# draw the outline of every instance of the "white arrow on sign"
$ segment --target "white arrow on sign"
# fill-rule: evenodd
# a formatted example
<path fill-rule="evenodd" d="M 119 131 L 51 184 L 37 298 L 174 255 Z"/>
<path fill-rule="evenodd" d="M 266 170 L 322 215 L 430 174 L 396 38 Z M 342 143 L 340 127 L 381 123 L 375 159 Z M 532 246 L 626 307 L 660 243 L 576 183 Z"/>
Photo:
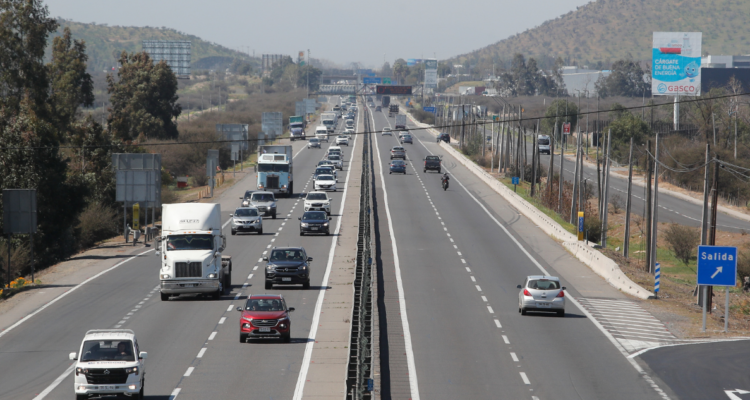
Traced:
<path fill-rule="evenodd" d="M 750 391 L 743 390 L 739 389 L 734 389 L 736 390 L 725 390 L 725 394 L 732 400 L 743 400 L 738 396 L 735 394 L 750 394 Z"/>
<path fill-rule="evenodd" d="M 724 267 L 720 266 L 716 268 L 716 272 L 711 276 L 711 279 L 714 279 L 717 274 L 722 272 Z"/>

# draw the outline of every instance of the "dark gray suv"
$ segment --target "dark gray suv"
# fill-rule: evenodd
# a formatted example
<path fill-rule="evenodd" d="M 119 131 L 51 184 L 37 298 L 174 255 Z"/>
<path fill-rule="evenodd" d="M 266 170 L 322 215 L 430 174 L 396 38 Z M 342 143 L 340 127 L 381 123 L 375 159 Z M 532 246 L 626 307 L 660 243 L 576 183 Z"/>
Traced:
<path fill-rule="evenodd" d="M 309 263 L 313 261 L 312 257 L 308 257 L 303 247 L 274 247 L 271 251 L 270 257 L 263 257 L 263 261 L 267 262 L 265 270 L 265 289 L 271 289 L 274 284 L 302 284 L 304 289 L 309 289 L 310 285 L 310 267 Z"/>

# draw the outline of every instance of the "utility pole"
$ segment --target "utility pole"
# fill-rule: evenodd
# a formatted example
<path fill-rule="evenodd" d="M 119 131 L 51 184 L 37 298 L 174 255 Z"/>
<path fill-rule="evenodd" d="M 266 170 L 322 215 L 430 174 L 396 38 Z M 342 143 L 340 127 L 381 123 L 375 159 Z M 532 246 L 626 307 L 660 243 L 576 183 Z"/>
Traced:
<path fill-rule="evenodd" d="M 633 162 L 633 148 L 634 140 L 632 136 L 630 142 L 629 162 L 628 185 L 627 191 L 626 206 L 625 227 L 625 231 L 623 249 L 623 256 L 628 258 L 629 254 L 630 230 L 630 224 L 632 188 Z"/>
<path fill-rule="evenodd" d="M 709 186 L 709 173 L 710 165 L 709 161 L 710 153 L 710 144 L 707 143 L 706 146 L 705 158 L 704 177 L 704 183 L 703 204 L 701 226 L 701 245 L 707 245 L 708 216 L 708 208 Z"/>
<path fill-rule="evenodd" d="M 715 119 L 715 115 L 716 114 L 712 113 L 712 120 L 713 138 L 713 146 L 716 147 L 716 132 Z"/>
<path fill-rule="evenodd" d="M 716 233 L 717 215 L 719 180 L 719 165 L 716 161 L 714 164 L 714 171 L 712 195 L 711 214 L 711 221 L 709 245 L 714 246 L 716 245 Z M 713 288 L 712 286 L 708 286 L 707 295 L 706 294 L 707 309 L 710 314 L 712 309 Z M 718 162 L 719 157 L 718 153 L 716 156 Z"/>
<path fill-rule="evenodd" d="M 547 184 L 547 195 L 548 199 L 551 198 L 552 183 L 553 181 L 554 155 L 555 133 L 556 135 L 557 125 L 553 129 L 553 133 L 552 138 L 550 141 L 550 157 L 548 169 Z"/>
<path fill-rule="evenodd" d="M 604 167 L 605 171 L 604 195 L 603 208 L 602 235 L 602 248 L 606 248 L 606 242 L 608 226 L 608 209 L 609 189 L 610 167 L 611 163 L 610 159 L 611 143 L 611 127 L 608 131 L 607 144 L 607 148 L 605 162 Z"/>
<path fill-rule="evenodd" d="M 573 191 L 571 199 L 571 207 L 570 220 L 571 224 L 576 225 L 577 217 L 577 201 L 579 186 L 579 179 L 578 181 L 580 159 L 579 159 L 581 152 L 580 140 L 581 136 L 580 127 L 580 123 L 578 123 L 578 132 L 576 144 L 576 162 L 574 172 L 574 184 Z M 579 105 L 580 103 L 580 94 L 579 96 Z"/>
<path fill-rule="evenodd" d="M 533 140 L 532 157 L 532 174 L 531 181 L 532 179 L 531 186 L 531 195 L 532 199 L 535 195 L 536 191 L 537 163 L 536 164 L 537 159 L 537 135 L 534 135 L 532 139 Z"/>
<path fill-rule="evenodd" d="M 659 149 L 659 135 L 657 131 L 655 136 L 656 140 L 654 156 L 654 179 L 653 202 L 652 213 L 653 217 L 651 222 L 652 226 L 652 233 L 651 242 L 652 240 L 651 250 L 652 254 L 651 259 L 651 263 L 649 266 L 649 273 L 653 274 L 655 270 L 655 265 L 657 254 L 657 245 L 658 223 L 658 181 L 659 165 L 658 161 Z"/>
<path fill-rule="evenodd" d="M 652 162 L 650 158 L 651 150 L 651 141 L 647 140 L 647 150 L 649 155 L 647 163 L 646 193 L 646 219 L 645 223 L 646 227 L 646 270 L 650 270 L 651 260 L 651 229 L 652 207 L 652 187 L 651 183 L 652 179 Z"/>
<path fill-rule="evenodd" d="M 558 199 L 557 212 L 561 214 L 562 212 L 563 184 L 564 186 L 564 147 L 562 144 L 560 148 L 561 152 L 559 172 L 559 184 Z M 565 136 L 561 128 L 561 138 Z"/>

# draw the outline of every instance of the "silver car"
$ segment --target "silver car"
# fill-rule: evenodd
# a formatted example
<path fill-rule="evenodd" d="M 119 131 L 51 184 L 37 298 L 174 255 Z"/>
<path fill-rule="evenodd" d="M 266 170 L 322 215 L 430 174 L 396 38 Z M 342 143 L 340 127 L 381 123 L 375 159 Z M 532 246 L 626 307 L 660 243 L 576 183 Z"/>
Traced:
<path fill-rule="evenodd" d="M 270 216 L 274 219 L 276 219 L 277 209 L 276 200 L 274 195 L 272 192 L 260 191 L 247 191 L 244 197 L 241 197 L 243 207 L 255 207 L 261 216 Z"/>
<path fill-rule="evenodd" d="M 232 217 L 231 232 L 232 235 L 236 235 L 237 232 L 255 232 L 262 235 L 263 233 L 263 222 L 262 218 L 259 214 L 258 209 L 254 207 L 241 207 L 236 209 L 234 213 L 229 215 Z"/>
<path fill-rule="evenodd" d="M 558 316 L 565 317 L 565 292 L 566 288 L 560 285 L 559 278 L 550 276 L 528 276 L 523 285 L 518 285 L 517 288 L 521 289 L 519 293 L 519 311 L 522 315 L 526 315 L 527 311 L 556 312 Z"/>

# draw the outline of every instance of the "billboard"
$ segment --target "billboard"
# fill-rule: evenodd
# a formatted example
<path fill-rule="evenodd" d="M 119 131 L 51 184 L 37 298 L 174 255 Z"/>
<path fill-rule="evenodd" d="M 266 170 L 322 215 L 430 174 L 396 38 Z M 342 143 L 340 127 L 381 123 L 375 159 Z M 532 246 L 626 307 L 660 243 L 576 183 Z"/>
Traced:
<path fill-rule="evenodd" d="M 412 86 L 390 85 L 376 85 L 376 94 L 397 95 L 412 95 Z"/>
<path fill-rule="evenodd" d="M 428 59 L 424 61 L 425 65 L 425 69 L 424 86 L 427 88 L 437 88 L 437 68 L 438 64 L 436 59 Z"/>
<path fill-rule="evenodd" d="M 653 32 L 652 61 L 652 94 L 657 95 L 686 95 L 695 96 L 700 95 L 701 87 L 701 54 L 702 32 Z"/>
<path fill-rule="evenodd" d="M 262 125 L 261 129 L 265 132 L 267 136 L 273 139 L 283 134 L 283 118 L 281 112 L 262 112 Z"/>
<path fill-rule="evenodd" d="M 37 202 L 36 189 L 3 189 L 2 193 L 3 203 L 3 234 L 24 234 L 37 232 Z"/>
<path fill-rule="evenodd" d="M 161 61 L 165 61 L 177 78 L 189 78 L 191 71 L 191 41 L 184 41 L 178 40 L 174 41 L 160 40 L 142 40 L 142 50 L 148 54 L 155 64 Z"/>

